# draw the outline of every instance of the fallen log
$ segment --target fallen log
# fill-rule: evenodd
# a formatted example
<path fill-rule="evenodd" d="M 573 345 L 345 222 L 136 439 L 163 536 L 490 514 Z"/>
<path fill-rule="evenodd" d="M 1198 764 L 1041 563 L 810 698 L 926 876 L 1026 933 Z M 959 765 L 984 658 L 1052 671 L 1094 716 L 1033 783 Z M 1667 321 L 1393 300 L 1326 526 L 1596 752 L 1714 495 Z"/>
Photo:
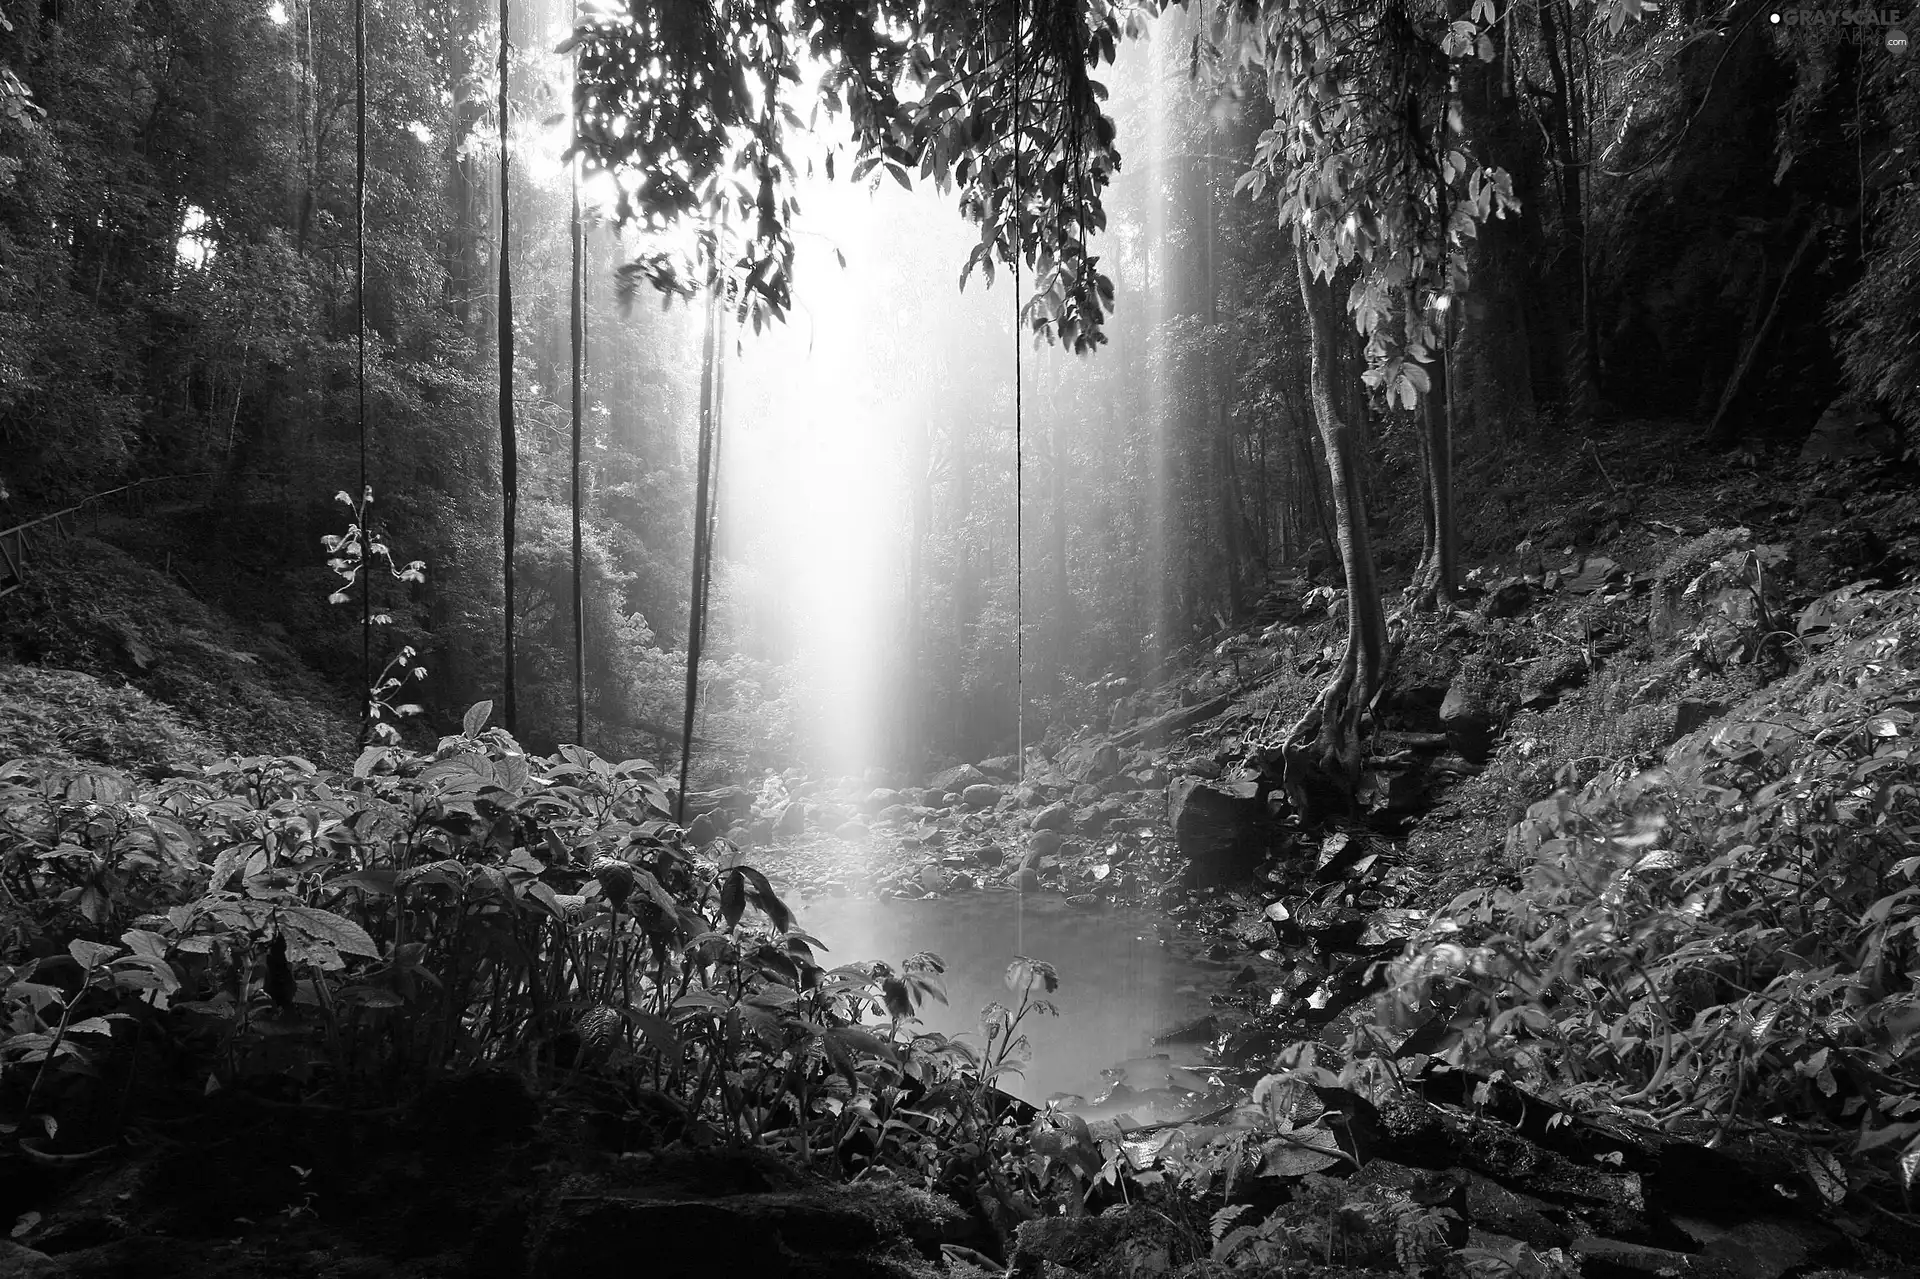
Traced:
<path fill-rule="evenodd" d="M 1192 726 L 1222 713 L 1232 705 L 1238 694 L 1228 693 L 1190 707 L 1178 708 L 1110 738 L 1112 744 L 1123 747 L 1164 744 L 1167 738 Z"/>

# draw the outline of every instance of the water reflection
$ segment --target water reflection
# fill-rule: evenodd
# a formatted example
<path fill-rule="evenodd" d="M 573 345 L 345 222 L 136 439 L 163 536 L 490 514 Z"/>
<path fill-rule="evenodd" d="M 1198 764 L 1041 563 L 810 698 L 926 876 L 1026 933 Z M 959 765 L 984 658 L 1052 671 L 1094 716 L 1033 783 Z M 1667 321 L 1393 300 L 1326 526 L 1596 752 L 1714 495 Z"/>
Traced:
<path fill-rule="evenodd" d="M 918 950 L 934 951 L 947 962 L 948 1005 L 930 1004 L 920 1016 L 928 1029 L 948 1034 L 971 1032 L 978 1048 L 978 1012 L 993 1000 L 1012 1003 L 1003 980 L 1007 964 L 1019 953 L 1054 964 L 1060 975 L 1059 1018 L 1029 1018 L 1034 1053 L 1023 1078 L 1002 1080 L 1005 1090 L 1036 1104 L 1056 1093 L 1096 1094 L 1103 1070 L 1142 1053 L 1180 1051 L 1150 1047 L 1154 1035 L 1203 1014 L 1216 972 L 1185 960 L 1161 945 L 1162 920 L 1148 910 L 1087 911 L 1049 894 L 979 893 L 935 900 L 861 900 L 831 898 L 802 903 L 797 908 L 800 926 L 833 948 L 823 959 L 828 965 L 875 958 L 895 965 Z"/>

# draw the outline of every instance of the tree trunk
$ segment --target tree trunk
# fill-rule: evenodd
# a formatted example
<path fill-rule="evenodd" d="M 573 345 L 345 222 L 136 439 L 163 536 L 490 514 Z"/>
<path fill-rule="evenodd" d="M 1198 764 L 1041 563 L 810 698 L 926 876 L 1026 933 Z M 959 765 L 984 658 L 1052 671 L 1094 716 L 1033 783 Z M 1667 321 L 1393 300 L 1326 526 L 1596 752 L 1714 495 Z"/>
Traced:
<path fill-rule="evenodd" d="M 509 108 L 508 89 L 509 55 L 509 0 L 500 0 L 500 25 L 498 55 L 499 91 L 498 103 L 500 144 L 498 286 L 499 425 L 502 451 L 501 464 L 504 617 L 503 626 L 503 689 L 502 722 L 509 734 L 517 731 L 515 648 L 515 584 L 514 563 L 517 516 L 517 442 L 514 411 L 512 306 L 509 247 L 510 231 L 509 186 Z"/>
<path fill-rule="evenodd" d="M 1296 240 L 1295 261 L 1312 340 L 1310 389 L 1316 423 L 1326 454 L 1339 545 L 1348 593 L 1346 646 L 1336 673 L 1307 712 L 1289 729 L 1282 749 L 1283 783 L 1302 821 L 1313 823 L 1333 814 L 1351 811 L 1359 774 L 1362 716 L 1383 677 L 1386 631 L 1361 487 L 1362 439 L 1356 424 L 1343 420 L 1335 408 L 1336 318 L 1345 312 L 1333 282 L 1315 283 L 1304 240 Z"/>
<path fill-rule="evenodd" d="M 1442 354 L 1425 366 L 1430 388 L 1422 398 L 1420 439 L 1423 474 L 1422 501 L 1424 533 L 1423 557 L 1414 579 L 1413 608 L 1428 612 L 1453 601 L 1457 580 L 1457 539 L 1452 502 L 1452 473 L 1451 387 L 1446 376 L 1447 360 L 1444 355 L 1445 319 L 1442 315 Z M 1407 305 L 1410 330 L 1415 317 L 1412 295 Z"/>

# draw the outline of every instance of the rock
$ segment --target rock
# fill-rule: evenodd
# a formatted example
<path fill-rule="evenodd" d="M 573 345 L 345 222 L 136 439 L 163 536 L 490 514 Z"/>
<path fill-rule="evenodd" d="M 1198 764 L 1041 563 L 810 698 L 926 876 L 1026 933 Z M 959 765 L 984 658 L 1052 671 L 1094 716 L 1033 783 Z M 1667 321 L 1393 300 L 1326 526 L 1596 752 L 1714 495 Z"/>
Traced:
<path fill-rule="evenodd" d="M 1484 762 L 1489 756 L 1498 729 L 1496 717 L 1483 691 L 1466 681 L 1457 680 L 1449 689 L 1439 711 L 1440 723 L 1449 740 L 1470 762 Z"/>
<path fill-rule="evenodd" d="M 1013 755 L 1005 755 L 982 760 L 978 765 L 978 770 L 990 778 L 1005 781 L 1017 779 L 1020 770 L 1018 757 Z"/>
<path fill-rule="evenodd" d="M 1090 837 L 1096 837 L 1104 832 L 1112 819 L 1112 813 L 1100 805 L 1091 805 L 1076 811 L 1074 818 L 1074 828 L 1077 833 Z"/>
<path fill-rule="evenodd" d="M 707 792 L 689 792 L 686 797 L 684 816 L 688 820 L 710 813 L 719 813 L 723 817 L 722 829 L 736 821 L 744 819 L 752 812 L 753 794 L 742 787 L 727 787 Z"/>
<path fill-rule="evenodd" d="M 1833 460 L 1877 454 L 1888 457 L 1898 456 L 1899 442 L 1897 433 L 1875 409 L 1844 396 L 1832 402 L 1819 418 L 1802 447 L 1798 459 L 1802 466 L 1823 460 Z"/>
<path fill-rule="evenodd" d="M 1075 805 L 1083 806 L 1093 803 L 1101 797 L 1101 793 L 1095 785 L 1082 783 L 1074 788 L 1070 798 Z"/>
<path fill-rule="evenodd" d="M 1064 841 L 1062 836 L 1057 830 L 1049 828 L 1036 831 L 1030 838 L 1029 847 L 1032 856 L 1052 856 L 1058 853 Z"/>
<path fill-rule="evenodd" d="M 1030 784 L 1020 786 L 1013 792 L 1012 796 L 1015 806 L 1022 808 L 1031 808 L 1043 805 L 1046 801 L 1045 792 L 1039 787 Z"/>
<path fill-rule="evenodd" d="M 875 821 L 891 823 L 911 820 L 915 815 L 916 810 L 903 804 L 896 804 L 886 807 L 875 814 Z"/>
<path fill-rule="evenodd" d="M 977 783 L 966 787 L 962 794 L 962 801 L 969 809 L 978 810 L 991 807 L 1001 800 L 1002 793 L 1000 788 L 988 783 Z"/>
<path fill-rule="evenodd" d="M 870 830 L 864 823 L 857 821 L 848 821 L 835 828 L 834 834 L 842 840 L 852 843 L 864 843 L 870 838 Z"/>
<path fill-rule="evenodd" d="M 930 785 L 949 793 L 962 792 L 969 786 L 987 783 L 990 779 L 973 765 L 963 764 L 934 775 L 929 781 Z"/>
<path fill-rule="evenodd" d="M 806 805 L 798 799 L 789 801 L 780 807 L 774 819 L 774 833 L 781 838 L 791 838 L 803 833 L 806 826 Z"/>
<path fill-rule="evenodd" d="M 1173 782 L 1169 792 L 1170 820 L 1179 849 L 1188 860 L 1188 882 L 1199 885 L 1223 884 L 1249 878 L 1268 850 L 1270 825 L 1267 808 L 1255 781 L 1216 783 L 1190 777 Z"/>
<path fill-rule="evenodd" d="M 858 805 L 863 812 L 874 813 L 900 804 L 902 800 L 900 792 L 886 788 L 876 788 L 868 793 Z"/>
<path fill-rule="evenodd" d="M 1571 594 L 1586 595 L 1623 581 L 1626 572 L 1616 561 L 1604 556 L 1590 556 L 1561 570 L 1565 590 Z"/>
<path fill-rule="evenodd" d="M 1070 773 L 1076 781 L 1087 783 L 1098 783 L 1119 772 L 1123 763 L 1123 757 L 1119 748 L 1110 742 L 1082 749 L 1070 767 Z"/>
<path fill-rule="evenodd" d="M 1534 587 L 1525 580 L 1515 578 L 1506 581 L 1490 590 L 1479 606 L 1481 615 L 1491 620 L 1508 619 L 1520 616 L 1532 605 L 1534 597 Z"/>
<path fill-rule="evenodd" d="M 1034 830 L 1063 832 L 1071 827 L 1074 819 L 1073 809 L 1066 802 L 1057 802 L 1043 809 L 1034 815 L 1030 824 Z"/>
<path fill-rule="evenodd" d="M 1620 1276 L 1643 1275 L 1665 1279 L 1745 1279 L 1742 1272 L 1727 1262 L 1702 1256 L 1585 1234 L 1572 1240 L 1569 1251 L 1581 1263 L 1583 1274 L 1600 1274 Z"/>

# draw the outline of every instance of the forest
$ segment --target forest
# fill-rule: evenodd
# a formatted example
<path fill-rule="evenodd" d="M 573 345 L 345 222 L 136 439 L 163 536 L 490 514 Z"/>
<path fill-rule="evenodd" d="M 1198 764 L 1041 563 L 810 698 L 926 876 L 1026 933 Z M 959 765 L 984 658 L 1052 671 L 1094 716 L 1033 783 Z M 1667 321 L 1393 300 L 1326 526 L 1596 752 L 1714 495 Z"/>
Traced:
<path fill-rule="evenodd" d="M 116 0 L 0 0 L 0 1127 L 0 1275 L 556 1276 L 599 1265 L 663 1275 L 1225 1279 L 1229 1276 L 1831 1279 L 1920 1273 L 1920 672 L 1920 14 L 1820 0 Z"/>

